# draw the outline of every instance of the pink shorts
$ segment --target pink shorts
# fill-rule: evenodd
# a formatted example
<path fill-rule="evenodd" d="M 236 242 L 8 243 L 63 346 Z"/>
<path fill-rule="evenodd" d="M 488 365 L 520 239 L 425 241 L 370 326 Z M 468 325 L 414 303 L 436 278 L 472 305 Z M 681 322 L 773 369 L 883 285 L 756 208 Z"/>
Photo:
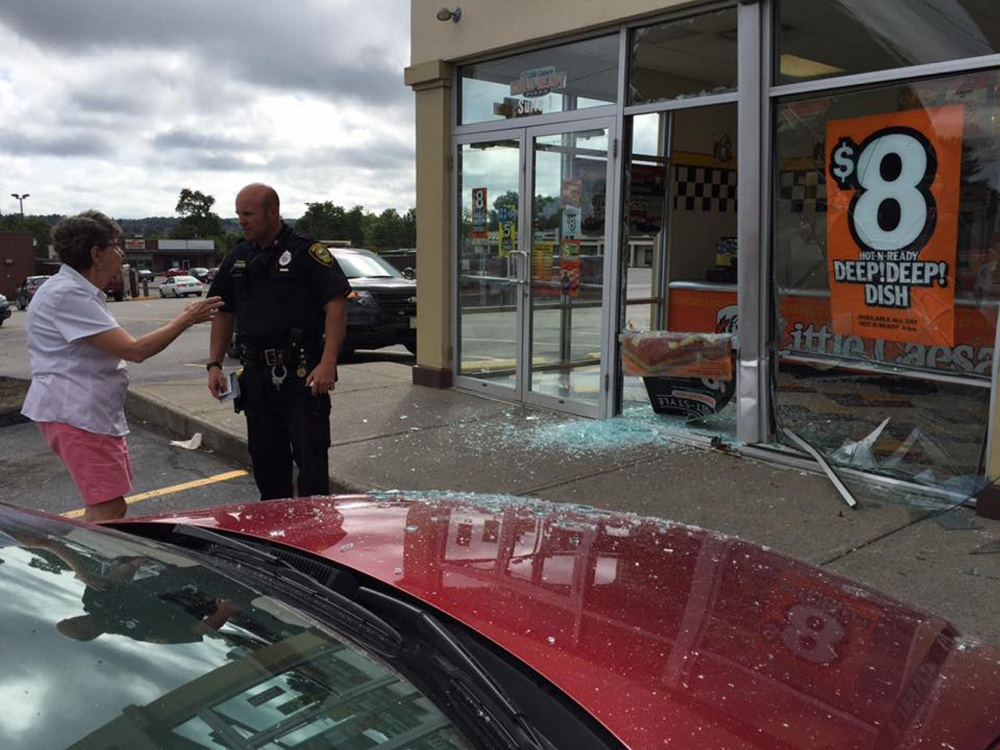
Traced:
<path fill-rule="evenodd" d="M 39 422 L 38 426 L 52 451 L 60 458 L 68 470 L 85 503 L 89 505 L 99 504 L 121 497 L 132 490 L 133 472 L 126 442 L 124 436 L 112 436 L 89 432 L 64 423 L 54 422 Z"/>

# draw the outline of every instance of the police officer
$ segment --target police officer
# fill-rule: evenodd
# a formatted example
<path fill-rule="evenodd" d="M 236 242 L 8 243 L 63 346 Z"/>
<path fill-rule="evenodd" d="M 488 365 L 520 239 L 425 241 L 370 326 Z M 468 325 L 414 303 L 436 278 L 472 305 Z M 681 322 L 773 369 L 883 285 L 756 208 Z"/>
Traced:
<path fill-rule="evenodd" d="M 326 246 L 296 233 L 280 219 L 278 194 L 269 185 L 250 184 L 241 190 L 236 199 L 236 211 L 245 238 L 224 259 L 208 294 L 221 296 L 223 304 L 212 323 L 208 369 L 208 388 L 217 399 L 226 388 L 226 378 L 221 365 L 236 326 L 239 332 L 242 368 L 239 403 L 247 418 L 248 444 L 256 482 L 263 500 L 293 496 L 292 461 L 298 468 L 298 496 L 329 494 L 328 450 L 330 445 L 330 395 L 337 378 L 337 357 L 346 331 L 346 299 L 351 286 Z"/>

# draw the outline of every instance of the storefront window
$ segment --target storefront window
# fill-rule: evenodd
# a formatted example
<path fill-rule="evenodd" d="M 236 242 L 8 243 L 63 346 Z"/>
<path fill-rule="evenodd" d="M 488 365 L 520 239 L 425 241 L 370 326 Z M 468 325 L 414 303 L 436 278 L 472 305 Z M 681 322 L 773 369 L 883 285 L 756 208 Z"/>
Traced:
<path fill-rule="evenodd" d="M 634 30 L 631 42 L 631 51 L 628 104 L 633 105 L 666 100 L 731 92 L 737 89 L 737 10 L 733 8 Z"/>
<path fill-rule="evenodd" d="M 619 38 L 618 34 L 511 56 L 497 60 L 465 66 L 460 71 L 460 124 L 499 121 L 550 113 L 565 112 L 615 104 L 617 100 L 619 60 Z"/>
<path fill-rule="evenodd" d="M 736 149 L 737 104 L 726 104 L 635 116 L 630 121 L 630 155 L 626 178 L 627 231 L 622 254 L 623 272 L 626 277 L 625 322 L 622 334 L 665 331 L 688 334 L 737 333 L 737 209 L 738 157 Z M 713 434 L 735 435 L 734 377 L 722 378 L 682 376 L 663 378 L 650 393 L 650 379 L 627 375 L 623 391 L 623 410 L 631 416 L 657 407 L 656 388 L 674 386 L 709 407 L 698 425 Z M 682 425 L 692 417 L 683 406 L 666 417 Z"/>
<path fill-rule="evenodd" d="M 778 3 L 775 72 L 775 81 L 781 84 L 994 54 L 1000 52 L 1000 5 L 994 0 L 877 0 L 782 0 Z"/>
<path fill-rule="evenodd" d="M 776 408 L 779 430 L 788 427 L 819 449 L 832 463 L 932 484 L 959 483 L 981 475 L 989 413 L 990 383 L 1000 286 L 1000 116 L 996 113 L 1000 79 L 995 70 L 803 99 L 781 100 L 776 108 L 773 250 L 776 291 L 777 355 Z"/>

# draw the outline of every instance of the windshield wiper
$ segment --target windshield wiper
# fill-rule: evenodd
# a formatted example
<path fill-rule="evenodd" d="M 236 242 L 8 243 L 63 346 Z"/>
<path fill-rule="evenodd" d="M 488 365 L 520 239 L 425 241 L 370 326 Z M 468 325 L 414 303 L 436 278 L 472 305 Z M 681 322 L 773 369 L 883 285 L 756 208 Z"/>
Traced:
<path fill-rule="evenodd" d="M 357 591 L 357 599 L 381 612 L 398 624 L 404 625 L 408 644 L 411 635 L 416 639 L 427 643 L 432 647 L 433 663 L 418 671 L 423 679 L 443 683 L 444 691 L 459 708 L 473 716 L 476 722 L 490 733 L 498 747 L 514 750 L 543 750 L 543 745 L 529 721 L 516 705 L 456 638 L 433 617 L 420 608 L 381 592 L 363 587 Z M 408 654 L 405 648 L 400 658 L 406 659 Z"/>
<path fill-rule="evenodd" d="M 174 524 L 173 531 L 176 536 L 192 538 L 207 544 L 198 551 L 243 567 L 242 571 L 268 579 L 272 583 L 280 583 L 283 590 L 292 596 L 319 608 L 339 627 L 376 653 L 388 658 L 397 658 L 402 648 L 403 640 L 398 631 L 377 615 L 344 595 L 324 585 L 287 562 L 264 550 L 212 530 L 187 524 Z"/>

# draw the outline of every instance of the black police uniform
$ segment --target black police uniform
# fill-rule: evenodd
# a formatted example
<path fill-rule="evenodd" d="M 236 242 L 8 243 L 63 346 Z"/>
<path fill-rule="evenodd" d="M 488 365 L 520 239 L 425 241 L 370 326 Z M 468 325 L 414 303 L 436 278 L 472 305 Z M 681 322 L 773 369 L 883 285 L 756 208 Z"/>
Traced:
<path fill-rule="evenodd" d="M 299 496 L 329 493 L 328 461 L 330 400 L 328 394 L 312 395 L 305 383 L 305 376 L 318 364 L 322 353 L 326 302 L 350 293 L 350 284 L 326 246 L 296 233 L 285 223 L 270 246 L 264 249 L 248 241 L 239 242 L 224 260 L 208 294 L 222 297 L 221 312 L 235 313 L 243 367 L 240 383 L 240 404 L 247 417 L 249 451 L 262 500 L 293 496 L 292 461 L 297 465 Z"/>

